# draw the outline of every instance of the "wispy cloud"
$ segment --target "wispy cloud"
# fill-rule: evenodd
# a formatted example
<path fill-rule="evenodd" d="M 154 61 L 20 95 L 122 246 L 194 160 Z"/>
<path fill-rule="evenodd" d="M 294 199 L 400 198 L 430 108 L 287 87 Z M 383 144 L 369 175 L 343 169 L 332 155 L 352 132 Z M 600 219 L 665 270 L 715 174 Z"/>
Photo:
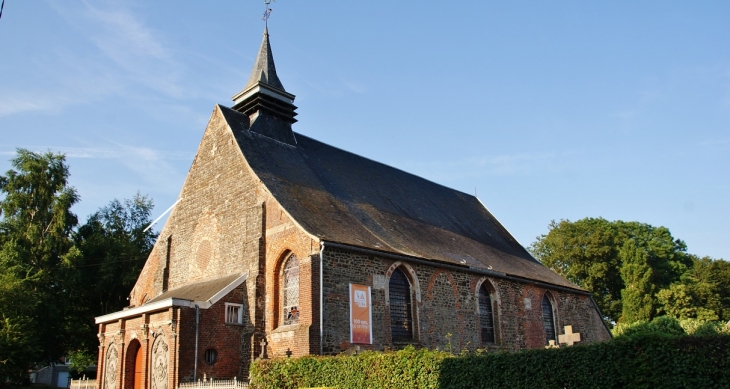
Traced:
<path fill-rule="evenodd" d="M 347 79 L 340 78 L 340 80 L 345 87 L 349 90 L 356 93 L 361 94 L 366 93 L 368 90 L 367 86 L 363 83 L 358 81 Z"/>
<path fill-rule="evenodd" d="M 194 151 L 180 151 L 160 150 L 112 142 L 108 142 L 108 145 L 84 147 L 34 146 L 26 148 L 32 151 L 42 153 L 50 150 L 57 153 L 64 153 L 69 160 L 84 160 L 94 163 L 88 160 L 97 160 L 99 164 L 107 166 L 120 165 L 134 173 L 135 180 L 138 184 L 149 188 L 154 187 L 170 193 L 175 193 L 179 188 L 181 180 L 185 173 L 184 167 L 192 161 L 195 155 Z M 12 157 L 16 156 L 16 150 L 0 150 L 0 155 Z M 77 165 L 73 161 L 69 161 L 73 165 Z"/>
<path fill-rule="evenodd" d="M 94 159 L 111 159 L 132 160 L 152 162 L 183 160 L 192 160 L 195 153 L 179 151 L 166 151 L 120 144 L 115 144 L 115 147 L 68 147 L 46 146 L 39 146 L 27 147 L 27 149 L 36 152 L 45 152 L 50 150 L 56 153 L 61 153 L 65 154 L 67 158 Z M 12 156 L 16 155 L 16 151 L 6 150 L 0 150 L 0 155 L 7 155 Z"/>
<path fill-rule="evenodd" d="M 184 89 L 180 82 L 184 73 L 184 65 L 174 56 L 170 43 L 162 41 L 162 34 L 147 26 L 128 10 L 121 8 L 116 4 L 102 8 L 85 1 L 86 10 L 82 15 L 97 26 L 96 33 L 88 38 L 97 46 L 101 53 L 114 62 L 127 77 L 141 85 L 152 89 L 169 97 L 177 98 L 183 95 Z"/>
<path fill-rule="evenodd" d="M 0 96 L 0 116 L 12 115 L 13 114 L 31 111 L 47 110 L 51 105 L 40 103 L 37 99 L 17 97 L 12 98 L 8 97 Z"/>
<path fill-rule="evenodd" d="M 64 44 L 32 52 L 24 65 L 35 75 L 3 84 L 0 88 L 0 116 L 31 112 L 58 112 L 70 106 L 91 103 L 110 96 L 121 98 L 132 96 L 160 97 L 172 101 L 197 97 L 195 88 L 186 88 L 186 65 L 175 48 L 175 42 L 144 23 L 141 17 L 125 7 L 123 3 L 108 1 L 91 2 L 83 0 L 58 3 L 49 0 L 48 4 L 66 22 L 76 30 L 78 39 L 68 41 Z"/>
<path fill-rule="evenodd" d="M 152 183 L 169 191 L 174 191 L 179 188 L 180 164 L 178 161 L 185 160 L 192 161 L 195 153 L 185 152 L 175 152 L 155 150 L 150 148 L 133 146 L 119 145 L 124 154 L 128 156 L 119 160 L 128 168 L 133 171 L 145 182 Z"/>
<path fill-rule="evenodd" d="M 719 147 L 730 146 L 730 138 L 725 138 L 727 139 L 706 139 L 702 141 L 698 142 L 699 146 L 710 147 Z"/>
<path fill-rule="evenodd" d="M 180 83 L 184 73 L 184 64 L 175 57 L 171 42 L 164 41 L 164 34 L 144 24 L 141 19 L 117 2 L 93 3 L 84 0 L 84 6 L 82 12 L 71 15 L 59 9 L 60 13 L 72 23 L 84 22 L 92 26 L 88 39 L 99 49 L 100 53 L 119 67 L 115 70 L 121 72 L 122 76 L 142 86 L 175 98 L 182 96 L 183 87 Z"/>

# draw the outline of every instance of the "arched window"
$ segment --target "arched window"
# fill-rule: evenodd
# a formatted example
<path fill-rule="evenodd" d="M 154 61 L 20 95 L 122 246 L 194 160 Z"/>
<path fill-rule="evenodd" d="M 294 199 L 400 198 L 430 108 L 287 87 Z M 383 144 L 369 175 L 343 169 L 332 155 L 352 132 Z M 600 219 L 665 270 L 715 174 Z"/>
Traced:
<path fill-rule="evenodd" d="M 389 297 L 392 341 L 396 342 L 413 340 L 412 308 L 410 283 L 404 273 L 397 267 L 392 274 L 389 283 Z"/>
<path fill-rule="evenodd" d="M 479 291 L 479 315 L 481 331 L 481 341 L 484 343 L 495 343 L 495 333 L 493 309 L 490 294 L 486 286 L 483 283 Z"/>
<path fill-rule="evenodd" d="M 546 339 L 546 344 L 549 344 L 550 340 L 556 341 L 555 324 L 552 304 L 546 293 L 542 300 L 542 310 L 543 322 Z"/>
<path fill-rule="evenodd" d="M 283 268 L 281 277 L 282 293 L 282 311 L 283 325 L 295 324 L 298 323 L 299 313 L 299 273 L 298 260 L 296 256 L 291 255 L 287 260 Z"/>

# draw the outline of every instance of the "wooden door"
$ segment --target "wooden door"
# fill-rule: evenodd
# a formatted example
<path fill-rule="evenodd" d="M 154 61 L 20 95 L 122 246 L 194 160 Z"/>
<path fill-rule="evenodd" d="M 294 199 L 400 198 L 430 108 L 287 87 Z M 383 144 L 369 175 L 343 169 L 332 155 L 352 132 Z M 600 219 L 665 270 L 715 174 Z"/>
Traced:
<path fill-rule="evenodd" d="M 137 347 L 134 366 L 134 382 L 133 389 L 143 389 L 144 382 L 143 378 L 144 368 L 143 362 L 144 350 L 141 349 L 141 347 Z"/>

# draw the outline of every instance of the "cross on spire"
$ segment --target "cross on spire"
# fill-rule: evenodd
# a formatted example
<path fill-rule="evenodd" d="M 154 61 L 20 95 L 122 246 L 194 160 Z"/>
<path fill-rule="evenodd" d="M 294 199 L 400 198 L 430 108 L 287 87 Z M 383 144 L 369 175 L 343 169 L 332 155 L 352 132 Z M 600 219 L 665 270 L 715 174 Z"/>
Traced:
<path fill-rule="evenodd" d="M 270 17 L 272 10 L 269 6 L 274 0 L 264 0 L 265 7 L 265 11 L 261 20 L 265 21 L 266 28 L 268 28 L 268 20 Z"/>

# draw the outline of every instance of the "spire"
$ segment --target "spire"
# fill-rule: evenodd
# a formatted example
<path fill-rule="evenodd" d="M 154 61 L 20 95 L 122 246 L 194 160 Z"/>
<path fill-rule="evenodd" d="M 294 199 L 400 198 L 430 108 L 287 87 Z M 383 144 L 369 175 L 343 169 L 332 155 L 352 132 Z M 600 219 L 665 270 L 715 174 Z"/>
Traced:
<path fill-rule="evenodd" d="M 265 27 L 264 36 L 249 80 L 244 90 L 254 85 L 258 82 L 261 82 L 278 89 L 285 91 L 283 86 L 276 73 L 274 61 L 269 41 L 268 27 Z"/>
<path fill-rule="evenodd" d="M 287 92 L 284 88 L 276 73 L 272 52 L 269 40 L 268 28 L 266 27 L 261 45 L 249 79 L 244 89 L 233 97 L 234 104 L 232 108 L 249 116 L 250 120 L 250 130 L 280 141 L 294 145 L 296 142 L 290 126 L 295 122 L 296 108 L 293 104 L 295 96 Z"/>

